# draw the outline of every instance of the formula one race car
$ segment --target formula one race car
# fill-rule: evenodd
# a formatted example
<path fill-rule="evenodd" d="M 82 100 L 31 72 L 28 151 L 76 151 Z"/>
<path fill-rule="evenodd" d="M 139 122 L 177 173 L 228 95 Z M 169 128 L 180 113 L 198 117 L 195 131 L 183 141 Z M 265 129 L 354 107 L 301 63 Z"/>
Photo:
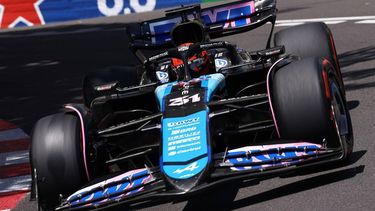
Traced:
<path fill-rule="evenodd" d="M 44 117 L 36 123 L 32 139 L 32 154 L 33 179 L 40 210 L 67 210 L 105 208 L 122 204 L 130 204 L 166 197 L 170 200 L 199 192 L 228 181 L 260 177 L 269 177 L 319 164 L 346 160 L 353 150 L 353 135 L 350 117 L 346 103 L 344 87 L 332 35 L 324 23 L 313 23 L 282 30 L 273 36 L 274 43 L 271 48 L 271 39 L 277 11 L 275 0 L 243 0 L 201 10 L 199 5 L 187 6 L 167 11 L 165 17 L 126 26 L 131 49 L 143 65 L 139 67 L 117 67 L 90 73 L 85 77 L 83 87 L 84 105 L 65 105 L 66 112 Z M 248 31 L 265 24 L 271 22 L 272 28 L 265 51 L 246 51 L 228 42 L 211 39 Z M 144 52 L 149 49 L 160 49 L 159 53 L 148 58 Z"/>

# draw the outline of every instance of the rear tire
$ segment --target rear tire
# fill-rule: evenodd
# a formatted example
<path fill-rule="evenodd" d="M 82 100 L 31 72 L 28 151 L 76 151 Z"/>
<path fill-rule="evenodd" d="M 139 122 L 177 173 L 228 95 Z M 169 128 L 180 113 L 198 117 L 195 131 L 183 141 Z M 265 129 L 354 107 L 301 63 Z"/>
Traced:
<path fill-rule="evenodd" d="M 38 204 L 42 210 L 50 210 L 59 204 L 59 195 L 67 196 L 75 191 L 86 182 L 82 153 L 80 145 L 81 139 L 80 124 L 77 117 L 69 114 L 62 113 L 45 117 L 38 121 L 34 129 L 32 139 L 31 155 L 33 171 L 34 182 L 37 193 Z"/>
<path fill-rule="evenodd" d="M 341 138 L 343 141 L 344 154 L 342 159 L 346 159 L 351 153 L 353 148 L 353 139 L 351 122 L 350 117 L 343 94 L 338 87 L 337 79 L 332 67 L 329 63 L 323 64 L 323 60 L 318 58 L 308 58 L 295 61 L 284 67 L 276 71 L 272 80 L 272 100 L 276 121 L 281 138 L 285 139 L 300 140 L 312 140 L 319 144 L 323 144 L 323 139 L 326 139 L 327 147 L 339 147 Z M 330 96 L 337 95 L 339 103 L 337 103 L 332 107 L 334 103 L 334 98 L 330 98 L 326 96 L 326 89 L 322 71 L 326 71 L 329 82 L 328 88 Z M 338 111 L 339 106 L 342 112 L 333 113 L 331 107 Z M 336 130 L 336 124 L 340 126 L 340 130 Z M 346 125 L 347 130 L 342 129 Z M 333 87 L 337 87 L 334 91 Z M 341 117 L 341 121 L 337 120 Z"/>

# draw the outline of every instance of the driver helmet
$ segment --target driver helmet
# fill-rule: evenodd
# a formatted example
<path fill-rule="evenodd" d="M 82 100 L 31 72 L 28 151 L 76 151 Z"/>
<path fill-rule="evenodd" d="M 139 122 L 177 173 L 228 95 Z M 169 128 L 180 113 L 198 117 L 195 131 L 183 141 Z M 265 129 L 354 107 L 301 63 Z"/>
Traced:
<path fill-rule="evenodd" d="M 198 53 L 189 58 L 189 68 L 191 76 L 194 78 L 198 77 L 202 75 L 208 74 L 212 68 L 212 66 L 209 60 L 208 52 L 205 50 Z M 177 58 L 172 58 L 172 68 L 176 70 L 177 70 L 183 67 L 183 61 Z M 178 46 L 179 51 L 183 51 L 188 49 L 190 45 L 194 44 L 192 43 L 184 43 Z"/>

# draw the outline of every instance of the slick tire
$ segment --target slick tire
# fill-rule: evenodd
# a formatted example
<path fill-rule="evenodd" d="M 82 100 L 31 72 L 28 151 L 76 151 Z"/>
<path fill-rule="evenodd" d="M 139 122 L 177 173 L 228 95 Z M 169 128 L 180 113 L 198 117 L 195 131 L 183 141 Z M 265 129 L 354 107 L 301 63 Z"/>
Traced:
<path fill-rule="evenodd" d="M 31 155 L 33 174 L 33 178 L 40 210 L 52 210 L 59 202 L 59 195 L 67 196 L 75 191 L 87 181 L 85 174 L 81 144 L 81 139 L 80 124 L 77 117 L 70 114 L 61 113 L 59 114 L 51 115 L 43 118 L 38 121 L 34 129 L 32 138 Z"/>
<path fill-rule="evenodd" d="M 275 71 L 272 81 L 272 100 L 275 117 L 281 139 L 312 141 L 321 144 L 326 141 L 327 146 L 332 148 L 343 147 L 343 155 L 342 160 L 344 160 L 351 154 L 353 147 L 353 138 L 352 127 L 350 117 L 343 94 L 339 88 L 337 77 L 331 64 L 324 59 L 311 57 L 300 60 L 296 60 L 285 66 Z M 326 78 L 324 80 L 324 74 L 326 74 Z"/>
<path fill-rule="evenodd" d="M 111 91 L 96 91 L 95 87 L 102 85 L 113 83 L 117 83 L 119 87 L 135 86 L 139 84 L 139 71 L 141 71 L 139 67 L 133 66 L 118 67 L 114 66 L 116 67 L 111 67 L 104 69 L 97 70 L 90 73 L 84 78 L 83 85 L 83 94 L 84 104 L 88 107 L 90 107 L 93 100 L 98 97 L 107 95 L 111 94 Z"/>

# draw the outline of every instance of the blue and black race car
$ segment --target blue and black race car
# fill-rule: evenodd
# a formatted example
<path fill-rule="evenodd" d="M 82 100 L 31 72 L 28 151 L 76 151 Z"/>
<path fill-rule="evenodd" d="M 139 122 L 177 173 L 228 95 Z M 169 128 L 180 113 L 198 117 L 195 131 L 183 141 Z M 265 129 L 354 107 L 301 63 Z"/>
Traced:
<path fill-rule="evenodd" d="M 165 198 L 169 200 L 200 192 L 229 181 L 260 177 L 278 176 L 282 173 L 325 163 L 343 161 L 349 157 L 353 148 L 353 132 L 345 97 L 344 87 L 332 35 L 325 23 L 311 23 L 282 30 L 272 36 L 277 12 L 275 0 L 244 0 L 203 9 L 199 5 L 187 6 L 167 11 L 165 17 L 130 25 L 125 29 L 131 41 L 129 45 L 142 65 L 135 67 L 115 67 L 91 73 L 85 77 L 83 87 L 84 105 L 65 105 L 66 112 L 47 116 L 37 122 L 32 139 L 32 154 L 33 179 L 40 210 L 68 210 L 106 208 L 113 206 Z M 225 41 L 212 41 L 212 39 L 251 30 L 270 22 L 272 27 L 265 50 L 247 51 Z M 147 57 L 146 50 L 159 50 L 157 54 Z"/>

